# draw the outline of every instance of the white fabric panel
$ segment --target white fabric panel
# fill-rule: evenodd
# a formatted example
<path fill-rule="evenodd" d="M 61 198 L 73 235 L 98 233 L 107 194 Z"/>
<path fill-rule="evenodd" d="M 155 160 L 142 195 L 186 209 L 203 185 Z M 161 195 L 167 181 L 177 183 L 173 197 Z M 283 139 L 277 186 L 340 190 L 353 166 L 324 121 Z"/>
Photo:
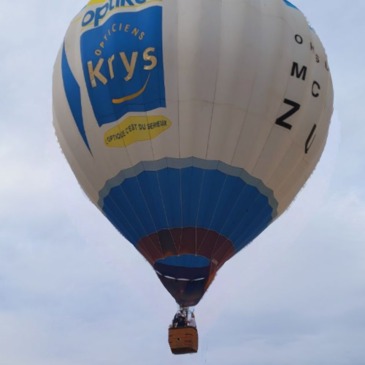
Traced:
<path fill-rule="evenodd" d="M 274 19 L 266 17 L 260 14 L 261 17 L 255 21 L 257 29 L 255 34 L 259 33 L 254 41 L 259 49 L 259 54 L 255 61 L 257 71 L 255 77 L 254 83 L 251 89 L 250 103 L 248 107 L 248 111 L 243 126 L 241 143 L 238 147 L 234 163 L 238 165 L 241 158 L 249 158 L 244 165 L 247 171 L 254 174 L 265 182 L 264 178 L 268 166 L 265 161 L 263 171 L 258 165 L 260 157 L 270 135 L 275 119 L 278 107 L 282 102 L 288 77 L 287 75 L 290 59 L 284 57 L 286 50 L 284 45 L 289 44 L 288 39 L 288 33 L 284 22 L 279 19 Z M 270 153 L 271 159 L 271 163 L 275 161 Z M 280 144 L 276 143 L 276 148 L 280 148 Z"/>
<path fill-rule="evenodd" d="M 193 156 L 206 159 L 208 139 L 210 131 L 213 105 L 219 57 L 219 42 L 217 45 L 220 35 L 220 21 L 221 1 L 204 0 L 199 2 L 189 0 L 184 2 L 178 2 L 179 17 L 178 22 L 178 48 L 179 76 L 178 85 L 180 106 L 179 111 L 180 157 L 188 157 Z"/>
<path fill-rule="evenodd" d="M 309 176 L 320 158 L 327 136 L 333 101 L 331 76 L 327 69 L 325 52 L 317 36 L 309 26 L 301 12 L 279 0 L 165 0 L 161 2 L 148 2 L 141 7 L 119 10 L 129 12 L 157 6 L 163 6 L 162 30 L 163 64 L 166 107 L 159 107 L 146 112 L 130 112 L 116 121 L 99 126 L 89 98 L 81 61 L 80 35 L 90 28 L 82 28 L 81 22 L 85 13 L 104 4 L 96 1 L 93 6 L 86 6 L 71 24 L 65 38 L 66 52 L 72 73 L 80 86 L 82 110 L 86 137 L 90 147 L 89 151 L 75 123 L 65 94 L 61 71 L 61 52 L 58 56 L 54 73 L 54 123 L 60 144 L 78 180 L 91 200 L 95 202 L 106 181 L 114 177 L 122 170 L 135 166 L 140 162 L 170 158 L 197 158 L 223 162 L 243 169 L 272 190 L 279 204 L 279 213 L 284 211 Z M 137 140 L 127 146 L 106 146 L 104 136 L 111 128 L 120 126 L 128 117 L 141 117 L 150 118 L 163 116 L 172 124 L 165 130 L 144 140 Z M 283 119 L 284 126 L 275 122 L 293 109 L 291 102 L 300 105 L 300 109 Z M 117 13 L 115 8 L 110 15 Z"/>
<path fill-rule="evenodd" d="M 209 142 L 209 149 L 208 158 L 220 160 L 233 165 L 247 168 L 252 157 L 250 153 L 240 153 L 239 149 L 244 146 L 244 139 L 242 135 L 243 123 L 246 117 L 251 99 L 252 87 L 255 81 L 257 72 L 257 60 L 260 54 L 259 42 L 261 33 L 255 29 L 260 21 L 260 14 L 256 6 L 251 6 L 250 2 L 232 1 L 226 1 L 222 10 L 222 23 L 219 47 L 220 47 L 219 66 L 216 89 L 215 102 L 213 113 L 213 120 Z M 253 42 L 251 37 L 247 37 L 248 34 L 254 34 L 257 42 Z M 234 159 L 238 152 L 238 159 Z"/>
<path fill-rule="evenodd" d="M 233 157 L 235 153 L 240 140 L 240 135 L 242 127 L 242 122 L 244 119 L 246 112 L 231 105 L 223 104 L 214 104 L 214 112 L 212 118 L 212 122 L 208 144 L 208 151 L 207 158 L 210 160 L 215 160 L 224 162 L 228 164 L 232 164 Z M 244 157 L 249 158 L 249 156 L 241 156 L 241 164 Z"/>
<path fill-rule="evenodd" d="M 53 93 L 57 92 L 57 95 L 53 95 L 53 99 L 57 98 L 57 103 L 53 103 L 53 122 L 58 140 L 63 152 L 86 195 L 94 202 L 98 199 L 98 187 L 104 184 L 105 176 L 101 175 L 95 175 L 95 167 L 94 162 L 88 150 L 84 148 L 84 144 L 75 124 L 68 104 L 64 92 L 63 87 L 53 91 Z M 62 85 L 63 83 L 60 70 L 61 66 L 61 57 L 60 59 L 61 50 L 58 55 L 54 68 L 53 81 L 53 85 Z"/>

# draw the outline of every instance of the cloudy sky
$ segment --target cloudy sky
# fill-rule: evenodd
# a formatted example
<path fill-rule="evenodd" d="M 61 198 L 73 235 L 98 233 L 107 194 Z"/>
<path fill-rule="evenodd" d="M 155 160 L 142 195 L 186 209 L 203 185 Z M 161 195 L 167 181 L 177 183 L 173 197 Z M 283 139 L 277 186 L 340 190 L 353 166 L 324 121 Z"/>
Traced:
<path fill-rule="evenodd" d="M 77 0 L 54 1 L 26 0 L 10 1 L 0 0 L 0 167 L 0 365 L 96 365 L 139 364 L 164 365 L 174 364 L 279 365 L 363 365 L 365 361 L 365 153 L 363 109 L 365 101 L 364 0 L 299 0 L 293 1 L 305 14 L 325 45 L 333 77 L 335 93 L 335 111 L 328 146 L 316 171 L 290 209 L 252 244 L 224 266 L 196 311 L 200 335 L 200 352 L 196 355 L 172 357 L 167 342 L 167 326 L 177 308 L 175 302 L 164 289 L 148 264 L 115 230 L 92 205 L 78 186 L 58 146 L 52 125 L 51 82 L 53 63 L 69 22 L 87 1 Z"/>

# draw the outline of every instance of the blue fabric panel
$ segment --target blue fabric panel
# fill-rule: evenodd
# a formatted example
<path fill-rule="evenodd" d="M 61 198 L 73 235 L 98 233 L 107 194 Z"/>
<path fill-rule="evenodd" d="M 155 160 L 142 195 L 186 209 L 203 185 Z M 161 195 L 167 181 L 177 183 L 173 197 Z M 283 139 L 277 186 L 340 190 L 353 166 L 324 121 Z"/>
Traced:
<path fill-rule="evenodd" d="M 117 186 L 110 189 L 103 202 L 103 210 L 105 214 L 123 235 L 135 245 L 145 236 L 167 229 L 190 227 L 203 228 L 217 232 L 232 241 L 236 252 L 246 245 L 271 223 L 273 216 L 273 209 L 269 203 L 269 199 L 254 186 L 247 183 L 240 177 L 228 175 L 219 170 L 207 169 L 192 166 L 179 169 L 166 167 L 156 171 L 143 171 L 136 176 L 126 178 Z"/>
<path fill-rule="evenodd" d="M 108 204 L 105 205 L 103 211 L 104 214 L 108 219 L 128 241 L 134 244 L 138 242 L 139 238 L 144 230 L 144 228 L 138 216 L 137 216 L 133 206 L 130 201 L 125 194 L 122 186 L 114 188 L 113 198 L 108 200 Z"/>
<path fill-rule="evenodd" d="M 200 198 L 198 202 L 197 210 L 197 221 L 196 225 L 199 227 L 209 227 L 210 223 L 213 219 L 213 215 L 216 210 L 217 201 L 221 190 L 224 187 L 225 175 L 221 172 L 214 170 L 207 170 L 202 173 L 203 177 Z M 222 218 L 221 212 L 217 212 L 216 216 Z M 213 226 L 210 228 L 216 231 L 218 229 Z"/>
<path fill-rule="evenodd" d="M 63 83 L 66 96 L 70 109 L 79 132 L 82 137 L 84 142 L 89 150 L 90 151 L 89 145 L 85 131 L 83 117 L 82 112 L 81 97 L 81 93 L 80 88 L 72 72 L 66 56 L 65 45 L 63 45 L 62 54 L 62 63 L 61 61 Z"/>
<path fill-rule="evenodd" d="M 200 192 L 202 188 L 202 184 L 203 176 L 202 171 L 196 168 L 186 168 L 181 170 L 181 176 L 182 206 L 182 219 L 183 217 L 182 227 L 196 227 L 197 211 L 197 205 L 199 201 L 200 197 Z"/>
<path fill-rule="evenodd" d="M 236 202 L 239 196 L 239 192 L 243 190 L 248 185 L 243 185 L 241 179 L 237 178 L 229 180 L 225 177 L 224 181 L 222 184 L 219 195 L 216 197 L 215 212 L 211 222 L 211 227 L 215 227 L 218 232 L 226 231 L 233 231 L 232 224 L 229 224 L 230 219 L 229 221 L 228 217 L 232 217 L 232 209 L 235 205 L 227 204 L 227 202 Z"/>
<path fill-rule="evenodd" d="M 164 178 L 161 179 L 159 175 L 158 181 L 160 186 L 162 197 L 167 219 L 167 227 L 182 227 L 182 205 L 181 186 L 181 182 L 180 173 L 176 173 L 176 170 L 170 168 L 166 168 L 165 171 Z"/>
<path fill-rule="evenodd" d="M 136 190 L 136 186 L 132 187 L 132 191 L 128 191 L 129 196 L 131 196 L 131 200 L 134 201 L 133 197 L 142 196 L 146 204 L 147 210 L 142 214 L 153 220 L 148 225 L 148 231 L 151 232 L 152 226 L 155 227 L 167 228 L 168 226 L 164 205 L 164 201 L 159 182 L 160 178 L 159 179 L 160 173 L 158 172 L 145 172 L 140 174 L 138 178 L 139 189 Z"/>
<path fill-rule="evenodd" d="M 157 260 L 156 264 L 161 264 L 179 267 L 177 266 L 192 268 L 200 267 L 204 268 L 210 265 L 210 260 L 202 256 L 196 255 L 191 255 L 183 254 L 185 255 L 175 256 L 171 256 L 161 260 Z"/>
<path fill-rule="evenodd" d="M 199 277 L 200 275 L 207 278 L 203 280 L 193 281 L 182 281 L 169 278 L 165 276 L 159 275 L 158 276 L 164 286 L 167 290 L 174 298 L 179 305 L 184 307 L 188 307 L 197 305 L 203 296 L 205 292 L 208 279 L 208 272 L 204 273 L 200 273 Z M 192 271 L 200 270 L 196 269 Z"/>
<path fill-rule="evenodd" d="M 148 205 L 145 196 L 142 192 L 146 189 L 151 189 L 148 185 L 151 180 L 153 181 L 153 178 L 145 179 L 142 174 L 135 178 L 126 179 L 121 187 L 125 196 L 130 203 L 130 209 L 135 213 L 129 217 L 132 226 L 136 225 L 140 228 L 137 230 L 140 236 L 149 234 L 157 231 L 157 227 L 155 225 Z M 118 189 L 114 188 L 113 187 L 112 191 L 116 190 L 114 194 L 110 194 L 110 201 L 115 200 L 120 200 Z M 140 220 L 140 224 L 136 224 L 136 218 Z M 143 178 L 144 183 L 140 182 Z M 121 204 L 125 203 L 122 200 Z"/>

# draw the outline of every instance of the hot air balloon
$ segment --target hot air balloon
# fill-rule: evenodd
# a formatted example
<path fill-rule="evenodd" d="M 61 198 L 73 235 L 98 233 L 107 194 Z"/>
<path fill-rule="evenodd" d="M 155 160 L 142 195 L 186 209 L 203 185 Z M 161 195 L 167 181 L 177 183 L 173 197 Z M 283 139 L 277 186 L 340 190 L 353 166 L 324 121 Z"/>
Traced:
<path fill-rule="evenodd" d="M 56 60 L 53 78 L 53 117 L 58 141 L 79 183 L 90 199 L 116 228 L 148 261 L 165 287 L 179 305 L 181 314 L 189 315 L 189 308 L 198 304 L 221 267 L 254 239 L 285 211 L 310 175 L 320 158 L 326 142 L 333 106 L 333 88 L 326 55 L 321 42 L 299 9 L 287 0 L 91 0 L 71 22 Z M 186 323 L 182 328 L 171 326 L 169 339 L 172 353 L 197 352 L 197 333 Z"/>

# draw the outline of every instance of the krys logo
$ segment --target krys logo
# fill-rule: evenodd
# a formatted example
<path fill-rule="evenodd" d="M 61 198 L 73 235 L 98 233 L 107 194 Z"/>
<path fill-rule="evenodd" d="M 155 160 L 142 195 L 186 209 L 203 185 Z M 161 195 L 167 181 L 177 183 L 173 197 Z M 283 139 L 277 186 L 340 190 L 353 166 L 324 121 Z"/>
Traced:
<path fill-rule="evenodd" d="M 116 121 L 129 112 L 143 112 L 166 106 L 165 97 L 162 45 L 162 8 L 158 5 L 143 10 L 134 12 L 118 12 L 105 21 L 103 25 L 86 31 L 81 38 L 81 50 L 83 69 L 89 96 L 99 126 Z"/>

